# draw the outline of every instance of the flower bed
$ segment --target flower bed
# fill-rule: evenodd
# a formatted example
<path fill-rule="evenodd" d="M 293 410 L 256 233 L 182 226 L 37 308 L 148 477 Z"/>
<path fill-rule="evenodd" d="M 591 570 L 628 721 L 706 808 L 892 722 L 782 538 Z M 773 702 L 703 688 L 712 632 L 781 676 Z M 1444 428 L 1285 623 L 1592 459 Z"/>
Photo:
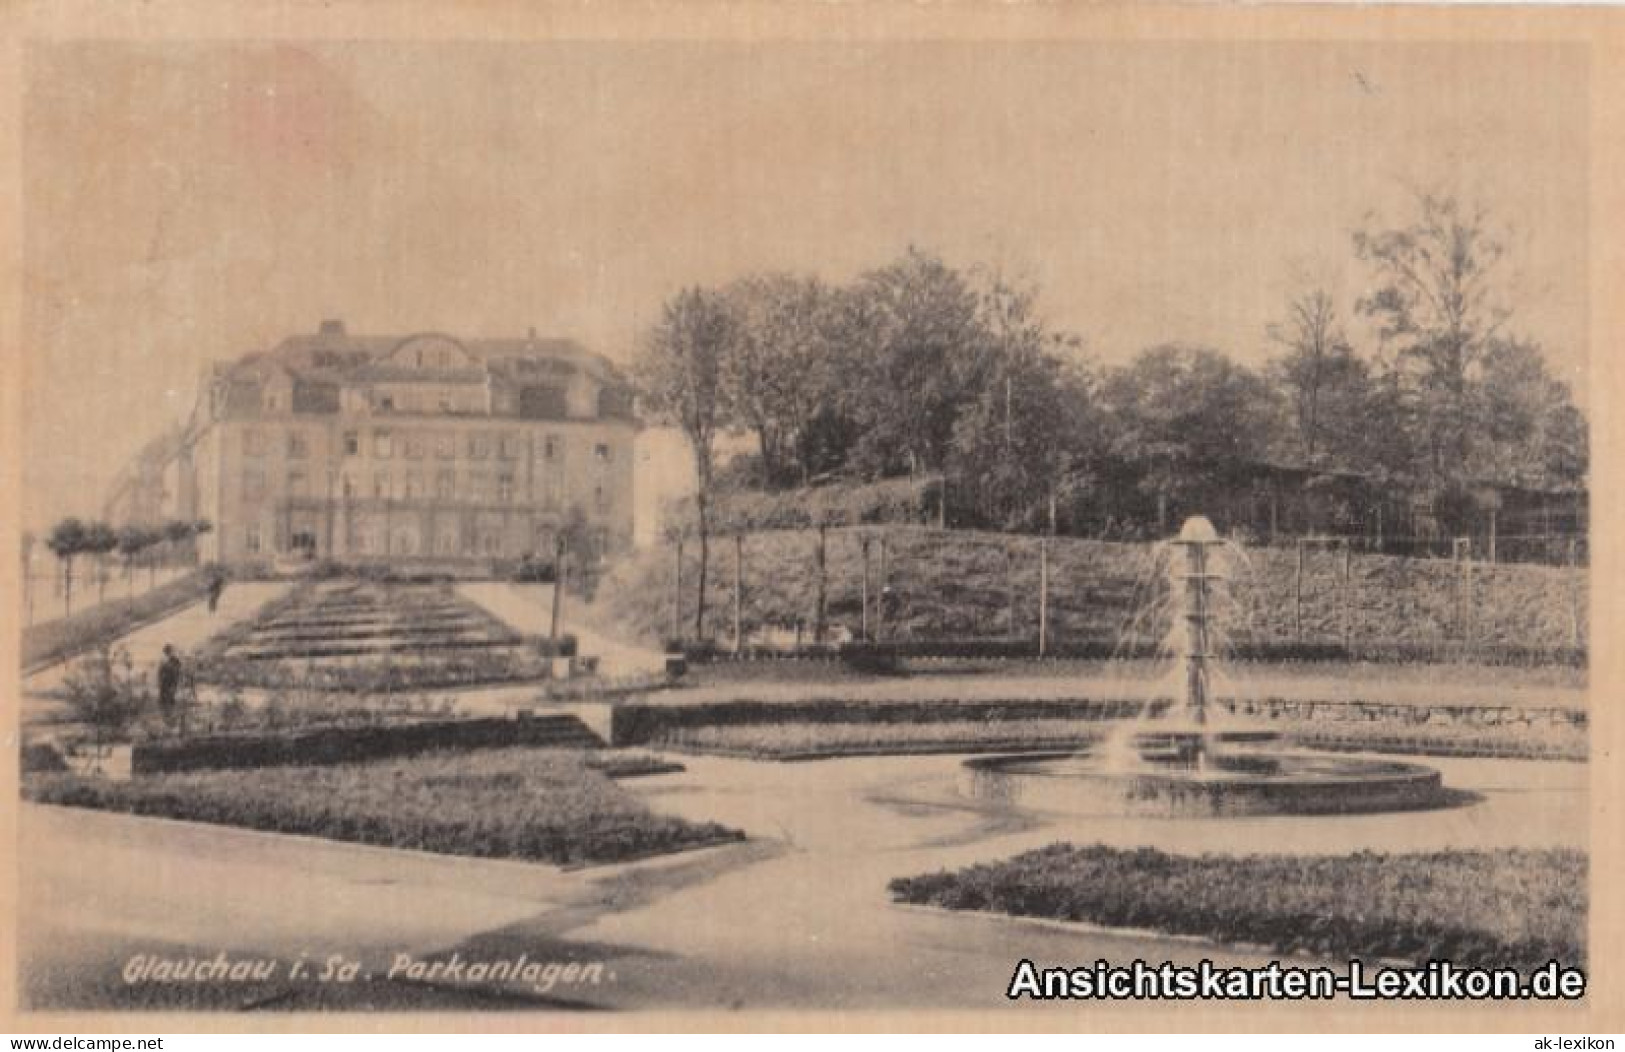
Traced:
<path fill-rule="evenodd" d="M 581 755 L 557 750 L 510 749 L 471 754 L 431 753 L 404 759 L 326 767 L 275 767 L 244 771 L 171 774 L 118 782 L 61 774 L 31 776 L 24 785 L 25 796 L 36 802 L 125 812 L 449 854 L 524 859 L 563 864 L 614 862 L 743 839 L 743 833 L 714 823 L 696 823 L 657 814 L 603 775 L 588 769 Z"/>
<path fill-rule="evenodd" d="M 1575 850 L 1452 851 L 1392 855 L 1364 852 L 1341 856 L 1178 856 L 1147 848 L 1131 850 L 1058 844 L 1000 862 L 892 881 L 890 890 L 899 901 L 966 910 L 982 910 L 1204 937 L 1227 943 L 1259 944 L 1281 953 L 1302 951 L 1335 958 L 1403 959 L 1422 963 L 1441 958 L 1463 967 L 1512 967 L 1529 970 L 1555 960 L 1576 968 L 1586 962 L 1587 857 Z"/>
<path fill-rule="evenodd" d="M 462 652 L 438 658 L 418 657 L 411 660 L 390 659 L 373 661 L 321 662 L 306 660 L 267 660 L 217 659 L 196 665 L 196 680 L 226 689 L 297 689 L 367 693 L 388 693 L 542 680 L 551 675 L 551 660 L 539 655 L 505 651 L 488 654 Z"/>

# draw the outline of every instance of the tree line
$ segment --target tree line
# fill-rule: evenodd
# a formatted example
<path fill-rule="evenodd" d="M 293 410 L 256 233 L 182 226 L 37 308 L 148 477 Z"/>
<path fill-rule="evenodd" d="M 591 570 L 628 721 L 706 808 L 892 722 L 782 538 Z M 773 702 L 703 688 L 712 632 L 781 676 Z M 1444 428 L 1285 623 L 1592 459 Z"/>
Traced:
<path fill-rule="evenodd" d="M 105 571 L 105 559 L 116 553 L 121 560 L 127 582 L 132 579 L 137 564 L 145 564 L 150 576 L 155 576 L 160 557 L 175 558 L 198 537 L 213 530 L 209 520 L 173 520 L 153 525 L 132 523 L 116 528 L 105 522 L 69 517 L 58 521 L 44 539 L 45 546 L 58 560 L 62 575 L 65 615 L 71 615 L 75 561 L 82 557 L 94 558 Z M 26 532 L 22 539 L 23 573 L 28 574 L 35 537 Z M 99 603 L 105 599 L 106 572 L 96 573 Z"/>
<path fill-rule="evenodd" d="M 1107 367 L 1091 359 L 1080 336 L 1053 327 L 1037 309 L 1038 290 L 981 267 L 958 268 L 918 248 L 843 285 L 790 273 L 753 274 L 719 287 L 687 287 L 670 298 L 640 344 L 636 371 L 647 411 L 680 427 L 692 447 L 697 479 L 694 512 L 703 596 L 713 499 L 720 488 L 788 489 L 827 479 L 935 478 L 950 492 L 959 525 L 1087 533 L 1153 518 L 1197 489 L 1240 482 L 1263 465 L 1354 476 L 1428 497 L 1446 514 L 1482 482 L 1561 490 L 1583 486 L 1588 468 L 1587 424 L 1566 383 L 1552 374 L 1540 343 L 1514 331 L 1506 246 L 1491 215 L 1448 196 L 1421 193 L 1404 222 L 1355 231 L 1350 248 L 1364 278 L 1362 294 L 1345 305 L 1327 288 L 1305 286 L 1289 297 L 1261 337 L 1268 347 L 1266 364 L 1252 368 L 1214 347 L 1178 344 L 1150 346 L 1125 366 Z M 718 439 L 740 430 L 753 436 L 754 453 L 719 465 Z M 1357 346 L 1355 321 L 1364 322 L 1368 346 Z"/>

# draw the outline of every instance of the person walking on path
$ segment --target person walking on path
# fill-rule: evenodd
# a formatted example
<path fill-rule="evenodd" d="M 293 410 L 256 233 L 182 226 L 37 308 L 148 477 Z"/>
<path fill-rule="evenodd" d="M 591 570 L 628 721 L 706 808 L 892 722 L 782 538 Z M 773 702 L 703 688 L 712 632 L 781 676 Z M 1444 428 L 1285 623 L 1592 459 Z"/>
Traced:
<path fill-rule="evenodd" d="M 165 644 L 163 648 L 163 658 L 158 667 L 158 703 L 160 714 L 166 724 L 173 722 L 183 671 L 183 663 L 172 644 Z"/>
<path fill-rule="evenodd" d="M 225 574 L 216 571 L 211 577 L 207 592 L 208 602 L 208 611 L 212 614 L 216 612 L 220 599 L 226 585 Z"/>

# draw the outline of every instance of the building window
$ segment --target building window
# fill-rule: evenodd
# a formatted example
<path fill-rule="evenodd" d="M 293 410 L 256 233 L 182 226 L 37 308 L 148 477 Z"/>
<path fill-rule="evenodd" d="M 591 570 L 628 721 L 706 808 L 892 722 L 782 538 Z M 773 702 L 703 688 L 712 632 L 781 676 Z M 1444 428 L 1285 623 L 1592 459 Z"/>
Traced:
<path fill-rule="evenodd" d="M 389 499 L 391 482 L 389 471 L 379 471 L 374 474 L 373 496 L 377 499 Z"/>
<path fill-rule="evenodd" d="M 609 494 L 605 487 L 601 484 L 596 484 L 594 491 L 594 497 L 596 508 L 600 511 L 608 511 L 611 502 Z"/>
<path fill-rule="evenodd" d="M 258 428 L 248 428 L 243 433 L 243 442 L 244 454 L 248 456 L 263 456 L 265 452 L 265 436 Z"/>
<path fill-rule="evenodd" d="M 263 470 L 258 468 L 246 469 L 243 475 L 243 494 L 245 498 L 253 499 L 261 497 L 265 490 L 265 475 Z"/>
<path fill-rule="evenodd" d="M 288 459 L 303 459 L 309 456 L 309 443 L 308 436 L 302 432 L 296 431 L 289 431 L 287 435 L 286 447 Z"/>
<path fill-rule="evenodd" d="M 355 456 L 359 455 L 359 434 L 355 431 L 345 431 L 343 438 L 343 448 L 345 456 Z"/>
<path fill-rule="evenodd" d="M 261 537 L 258 525 L 251 525 L 246 528 L 245 535 L 245 549 L 248 553 L 255 554 L 261 552 Z"/>
<path fill-rule="evenodd" d="M 356 487 L 354 478 L 348 474 L 344 474 L 341 478 L 342 496 L 347 499 L 352 498 L 356 496 Z"/>
<path fill-rule="evenodd" d="M 509 433 L 505 433 L 500 436 L 499 445 L 499 454 L 502 459 L 516 459 L 519 455 L 521 436 Z"/>
<path fill-rule="evenodd" d="M 442 500 L 452 500 L 455 496 L 455 471 L 450 468 L 442 468 L 436 473 L 435 497 Z"/>
<path fill-rule="evenodd" d="M 490 477 L 488 472 L 482 470 L 470 471 L 467 478 L 468 491 L 468 498 L 472 501 L 480 503 L 489 502 Z"/>
<path fill-rule="evenodd" d="M 404 480 L 404 498 L 408 500 L 415 500 L 423 495 L 423 479 L 421 473 L 416 471 L 406 472 Z"/>
<path fill-rule="evenodd" d="M 379 429 L 374 432 L 374 457 L 382 459 L 389 459 L 393 453 L 393 442 L 391 432 L 385 429 Z"/>
<path fill-rule="evenodd" d="M 436 433 L 435 440 L 435 454 L 440 459 L 451 459 L 455 458 L 456 442 L 456 434 L 447 432 Z"/>
<path fill-rule="evenodd" d="M 563 440 L 558 436 L 550 434 L 543 439 L 543 459 L 549 462 L 555 462 L 561 459 L 563 450 Z"/>
<path fill-rule="evenodd" d="M 308 497 L 308 483 L 306 471 L 301 470 L 290 470 L 287 476 L 287 496 L 292 497 Z"/>
<path fill-rule="evenodd" d="M 403 436 L 404 455 L 411 459 L 422 459 L 426 452 L 426 442 L 424 436 L 419 433 L 408 433 Z"/>
<path fill-rule="evenodd" d="M 484 459 L 489 457 L 491 449 L 491 436 L 483 432 L 474 432 L 469 434 L 468 441 L 468 454 L 471 459 Z"/>
<path fill-rule="evenodd" d="M 503 471 L 497 475 L 497 501 L 501 503 L 511 503 L 514 499 L 514 474 L 510 471 Z"/>
<path fill-rule="evenodd" d="M 594 453 L 595 459 L 601 463 L 608 463 L 611 459 L 611 452 L 610 447 L 606 444 L 600 443 L 595 446 Z"/>

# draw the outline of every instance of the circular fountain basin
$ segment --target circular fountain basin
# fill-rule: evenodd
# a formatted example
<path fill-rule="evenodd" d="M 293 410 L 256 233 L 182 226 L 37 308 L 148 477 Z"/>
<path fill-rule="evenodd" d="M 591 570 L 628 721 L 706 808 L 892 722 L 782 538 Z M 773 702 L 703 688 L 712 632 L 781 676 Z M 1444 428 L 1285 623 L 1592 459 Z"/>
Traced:
<path fill-rule="evenodd" d="M 1015 803 L 1036 809 L 1088 814 L 1211 817 L 1269 815 L 1356 814 L 1427 809 L 1446 806 L 1453 801 L 1436 770 L 1418 764 L 1311 753 L 1235 748 L 1207 753 L 1198 767 L 1150 762 L 1119 770 L 1099 756 L 1076 752 L 979 757 L 966 761 L 970 796 Z"/>

